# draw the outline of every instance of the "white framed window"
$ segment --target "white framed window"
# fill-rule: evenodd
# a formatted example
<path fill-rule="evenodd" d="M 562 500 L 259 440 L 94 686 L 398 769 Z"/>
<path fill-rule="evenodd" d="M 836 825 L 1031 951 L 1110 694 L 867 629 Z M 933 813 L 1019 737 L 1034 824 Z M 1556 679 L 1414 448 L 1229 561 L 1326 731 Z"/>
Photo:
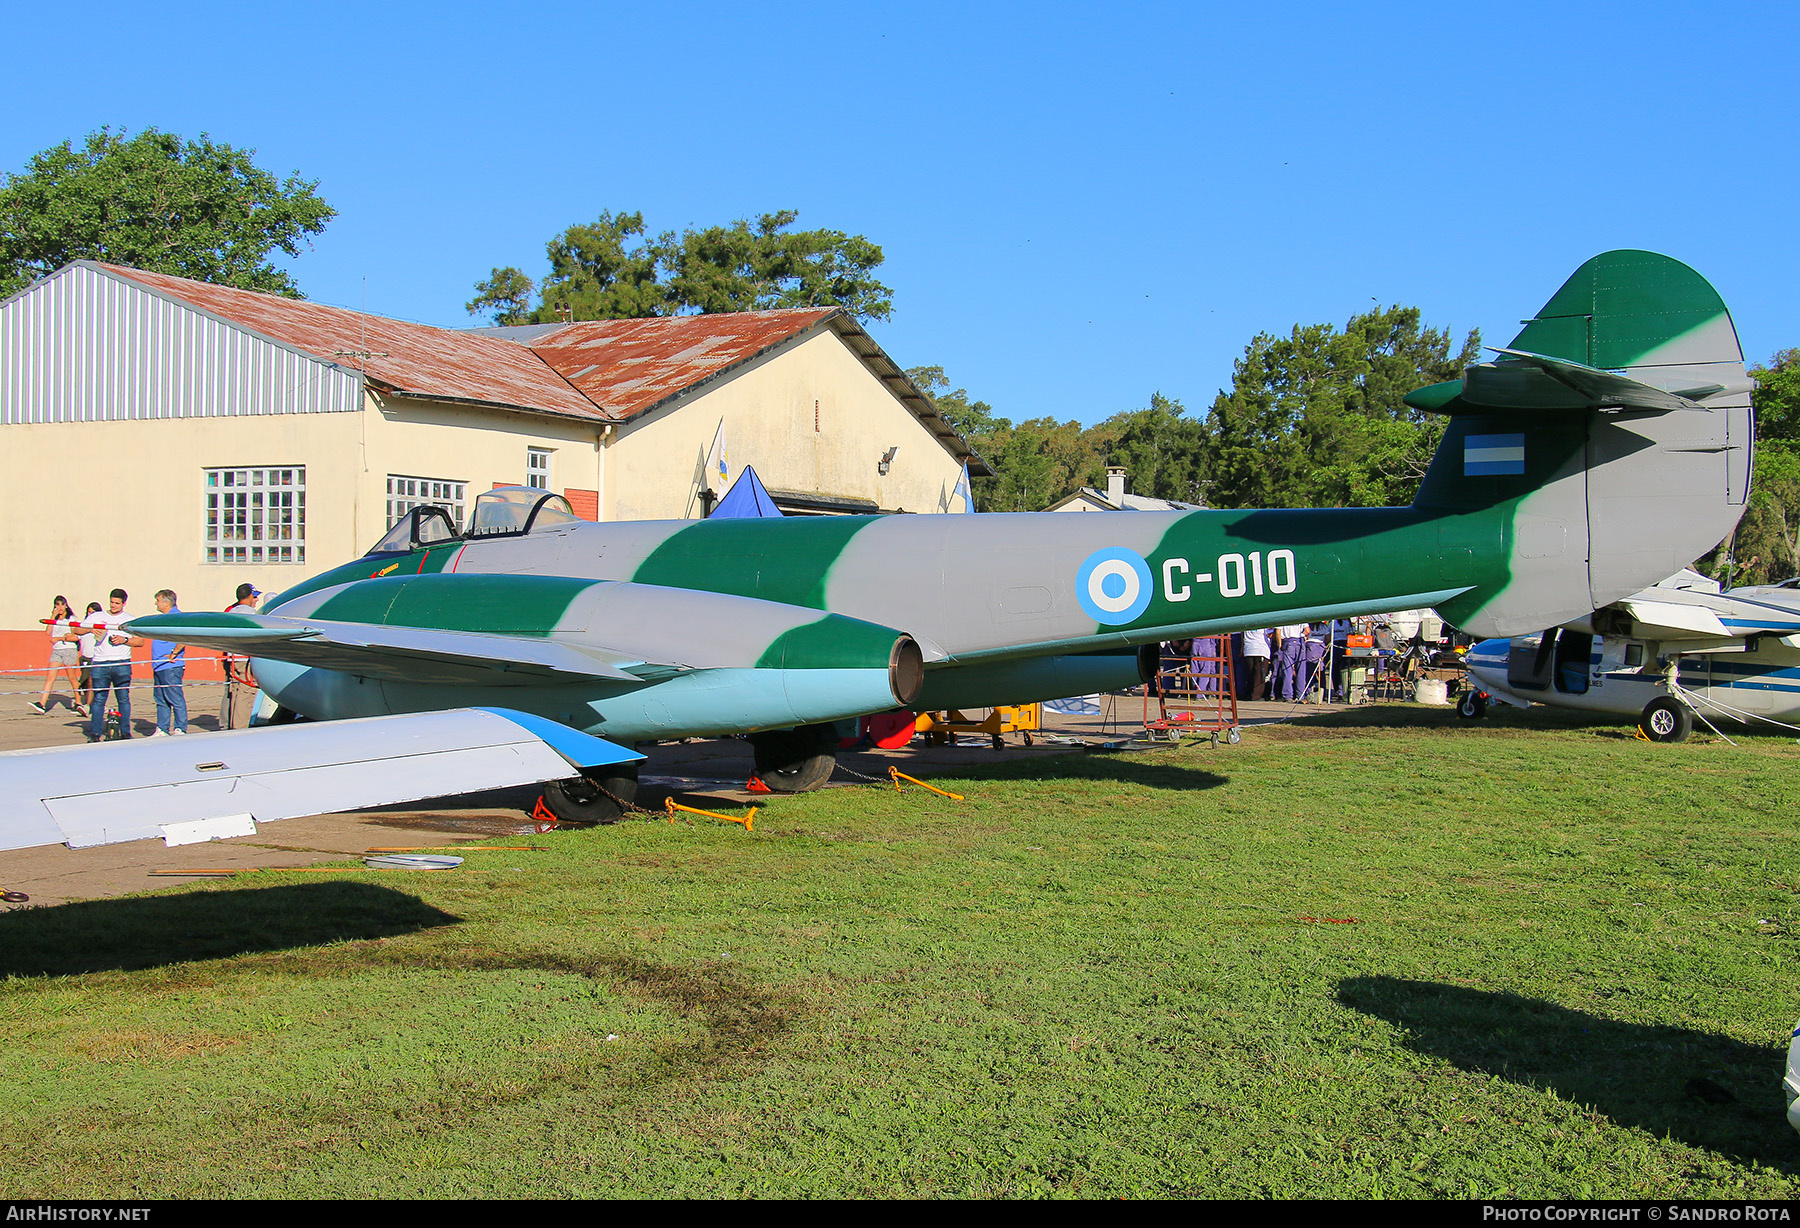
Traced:
<path fill-rule="evenodd" d="M 205 508 L 204 561 L 209 564 L 265 565 L 305 564 L 305 472 L 304 465 L 208 469 L 203 471 Z"/>
<path fill-rule="evenodd" d="M 391 529 L 415 507 L 429 505 L 442 507 L 448 512 L 456 532 L 461 532 L 464 523 L 465 481 L 389 474 L 387 478 L 387 528 Z"/>
<path fill-rule="evenodd" d="M 552 489 L 550 485 L 550 470 L 552 450 L 530 447 L 527 451 L 526 485 L 547 490 Z"/>

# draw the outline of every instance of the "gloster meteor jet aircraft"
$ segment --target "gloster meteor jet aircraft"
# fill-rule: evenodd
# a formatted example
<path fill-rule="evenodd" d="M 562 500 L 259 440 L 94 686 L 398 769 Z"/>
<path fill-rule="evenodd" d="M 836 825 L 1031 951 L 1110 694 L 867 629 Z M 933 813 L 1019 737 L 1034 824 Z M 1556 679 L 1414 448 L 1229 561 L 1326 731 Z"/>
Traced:
<path fill-rule="evenodd" d="M 1407 397 L 1414 408 L 1448 416 L 1447 432 L 1413 504 L 1406 508 L 1046 514 L 906 515 L 767 520 L 583 523 L 552 493 L 519 487 L 482 495 L 463 534 L 436 508 L 418 508 L 366 556 L 292 588 L 253 615 L 184 613 L 136 618 L 133 633 L 249 655 L 262 686 L 297 723 L 233 733 L 0 755 L 0 846 L 208 837 L 281 817 L 542 780 L 558 816 L 596 821 L 616 815 L 635 787 L 636 742 L 705 734 L 749 733 L 761 776 L 778 790 L 816 788 L 832 771 L 835 722 L 894 708 L 976 707 L 1131 686 L 1163 640 L 1404 608 L 1431 607 L 1477 635 L 1504 636 L 1560 625 L 1662 579 L 1724 538 L 1743 511 L 1751 462 L 1750 388 L 1733 324 L 1716 291 L 1685 264 L 1649 252 L 1613 251 L 1586 262 L 1494 361 Z"/>

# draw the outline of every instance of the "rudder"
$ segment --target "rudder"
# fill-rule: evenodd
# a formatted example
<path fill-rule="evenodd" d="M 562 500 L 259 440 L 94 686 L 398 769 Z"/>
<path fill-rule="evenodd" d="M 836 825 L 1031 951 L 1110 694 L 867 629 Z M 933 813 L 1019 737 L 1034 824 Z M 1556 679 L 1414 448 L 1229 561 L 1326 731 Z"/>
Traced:
<path fill-rule="evenodd" d="M 1751 465 L 1750 389 L 1734 325 L 1722 300 L 1707 281 L 1681 261 L 1644 251 L 1614 251 L 1597 256 L 1579 268 L 1493 362 L 1471 366 L 1462 379 L 1420 390 L 1406 399 L 1416 408 L 1450 415 L 1452 420 L 1414 506 L 1447 513 L 1440 536 L 1468 517 L 1500 515 L 1509 554 L 1508 581 L 1494 591 L 1472 593 L 1444 613 L 1466 628 L 1487 635 L 1517 634 L 1568 620 L 1662 579 L 1721 541 L 1742 513 Z"/>

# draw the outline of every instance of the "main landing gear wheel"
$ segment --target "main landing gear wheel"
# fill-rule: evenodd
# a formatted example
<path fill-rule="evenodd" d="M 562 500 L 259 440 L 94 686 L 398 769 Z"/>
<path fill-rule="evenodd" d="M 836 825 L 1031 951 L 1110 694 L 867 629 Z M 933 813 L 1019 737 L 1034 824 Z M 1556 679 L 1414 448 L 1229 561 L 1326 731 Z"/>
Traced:
<path fill-rule="evenodd" d="M 1483 719 L 1487 713 L 1489 698 L 1485 693 L 1471 688 L 1464 690 L 1458 703 L 1457 712 L 1460 717 L 1468 719 Z"/>
<path fill-rule="evenodd" d="M 576 777 L 547 783 L 543 791 L 544 802 L 560 824 L 588 826 L 615 822 L 628 810 L 636 795 L 638 784 L 638 766 L 634 764 L 610 765 Z"/>
<path fill-rule="evenodd" d="M 1693 714 L 1690 708 L 1671 697 L 1659 697 L 1645 706 L 1640 718 L 1640 728 L 1648 739 L 1658 742 L 1679 742 L 1688 738 L 1693 726 Z"/>
<path fill-rule="evenodd" d="M 837 738 L 835 728 L 830 725 L 813 725 L 790 730 L 766 731 L 750 735 L 757 775 L 772 791 L 786 793 L 811 791 L 824 785 L 835 769 Z"/>

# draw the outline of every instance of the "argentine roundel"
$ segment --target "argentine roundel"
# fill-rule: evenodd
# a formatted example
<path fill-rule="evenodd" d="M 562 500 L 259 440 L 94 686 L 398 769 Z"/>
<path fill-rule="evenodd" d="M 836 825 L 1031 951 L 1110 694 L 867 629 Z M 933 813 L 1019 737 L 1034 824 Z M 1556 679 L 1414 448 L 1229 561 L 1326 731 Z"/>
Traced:
<path fill-rule="evenodd" d="M 1077 570 L 1076 593 L 1082 610 L 1102 626 L 1116 626 L 1132 622 L 1145 612 L 1153 596 L 1153 580 L 1148 564 L 1139 554 L 1125 548 L 1107 548 L 1096 551 L 1085 559 Z"/>

